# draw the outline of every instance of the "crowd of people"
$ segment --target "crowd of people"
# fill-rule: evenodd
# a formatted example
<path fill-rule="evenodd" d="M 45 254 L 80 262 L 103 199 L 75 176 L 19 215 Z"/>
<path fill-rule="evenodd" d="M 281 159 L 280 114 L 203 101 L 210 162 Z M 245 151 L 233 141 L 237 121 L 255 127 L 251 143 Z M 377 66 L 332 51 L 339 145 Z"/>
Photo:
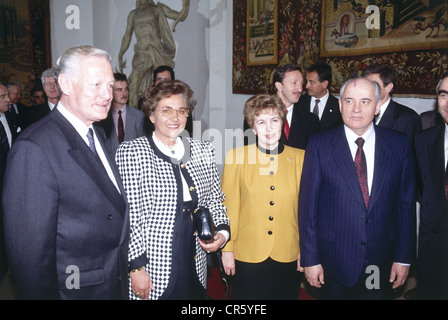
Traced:
<path fill-rule="evenodd" d="M 247 134 L 252 136 L 245 145 L 227 151 L 222 176 L 217 168 L 215 147 L 209 142 L 191 139 L 192 113 L 196 103 L 193 90 L 184 81 L 176 80 L 171 66 L 154 68 L 153 83 L 135 107 L 130 105 L 127 75 L 113 72 L 110 54 L 88 45 L 69 48 L 58 60 L 57 66 L 43 72 L 41 83 L 31 91 L 32 106 L 20 104 L 22 87 L 18 82 L 0 86 L 0 188 L 2 192 L 0 228 L 0 280 L 10 271 L 19 299 L 104 299 L 199 300 L 207 298 L 207 278 L 212 254 L 219 252 L 223 271 L 230 279 L 232 300 L 296 300 L 302 287 L 311 288 L 317 299 L 394 299 L 394 293 L 406 283 L 411 267 L 416 269 L 416 299 L 448 299 L 448 172 L 448 73 L 441 78 L 436 90 L 438 109 L 424 117 L 391 99 L 397 74 L 387 65 L 370 65 L 358 76 L 346 80 L 337 97 L 330 93 L 332 70 L 326 63 L 316 63 L 303 72 L 297 65 L 281 65 L 274 72 L 272 93 L 255 94 L 246 101 L 241 119 Z M 214 225 L 214 236 L 209 242 L 199 239 L 196 217 L 198 210 L 208 210 Z"/>

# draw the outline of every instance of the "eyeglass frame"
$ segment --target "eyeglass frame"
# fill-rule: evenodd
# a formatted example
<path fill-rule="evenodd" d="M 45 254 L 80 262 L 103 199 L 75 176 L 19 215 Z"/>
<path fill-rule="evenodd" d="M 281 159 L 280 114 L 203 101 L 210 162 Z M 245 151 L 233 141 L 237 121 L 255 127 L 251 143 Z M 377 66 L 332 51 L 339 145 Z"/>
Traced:
<path fill-rule="evenodd" d="M 189 114 L 190 114 L 190 110 L 186 108 L 183 108 L 175 109 L 171 107 L 160 107 L 162 108 L 157 108 L 156 111 L 159 111 L 160 115 L 168 118 L 174 116 L 174 114 L 175 112 L 178 117 L 188 118 Z M 186 115 L 181 115 L 179 112 L 181 111 L 185 111 L 186 113 Z M 167 115 L 163 114 L 164 111 L 167 111 L 171 114 Z"/>

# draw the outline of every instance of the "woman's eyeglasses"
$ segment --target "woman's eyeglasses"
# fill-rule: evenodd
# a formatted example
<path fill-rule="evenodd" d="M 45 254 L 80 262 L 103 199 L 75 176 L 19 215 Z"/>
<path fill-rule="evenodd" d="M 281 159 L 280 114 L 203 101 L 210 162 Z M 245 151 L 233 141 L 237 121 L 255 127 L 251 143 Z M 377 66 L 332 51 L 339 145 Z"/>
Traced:
<path fill-rule="evenodd" d="M 159 109 L 160 114 L 165 117 L 173 117 L 177 112 L 177 116 L 186 118 L 189 114 L 189 110 L 185 108 L 173 109 L 175 108 L 168 107 L 164 107 Z"/>

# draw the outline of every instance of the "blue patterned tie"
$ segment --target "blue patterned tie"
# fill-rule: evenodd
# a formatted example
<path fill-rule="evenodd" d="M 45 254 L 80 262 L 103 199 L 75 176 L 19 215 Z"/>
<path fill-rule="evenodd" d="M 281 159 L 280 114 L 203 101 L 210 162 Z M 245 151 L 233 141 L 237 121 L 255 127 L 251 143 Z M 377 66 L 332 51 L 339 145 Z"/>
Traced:
<path fill-rule="evenodd" d="M 365 142 L 363 138 L 358 138 L 355 142 L 358 146 L 358 148 L 355 157 L 355 167 L 357 172 L 360 185 L 364 201 L 366 208 L 368 208 L 370 198 L 368 189 L 367 170 L 366 160 L 365 155 L 362 148 L 364 143 Z"/>
<path fill-rule="evenodd" d="M 0 141 L 2 146 L 6 152 L 8 152 L 10 148 L 7 136 L 3 123 L 0 120 Z"/>
<path fill-rule="evenodd" d="M 98 157 L 98 154 L 96 150 L 93 134 L 93 129 L 91 128 L 89 128 L 87 135 L 88 140 L 89 142 L 89 146 L 93 153 Z"/>

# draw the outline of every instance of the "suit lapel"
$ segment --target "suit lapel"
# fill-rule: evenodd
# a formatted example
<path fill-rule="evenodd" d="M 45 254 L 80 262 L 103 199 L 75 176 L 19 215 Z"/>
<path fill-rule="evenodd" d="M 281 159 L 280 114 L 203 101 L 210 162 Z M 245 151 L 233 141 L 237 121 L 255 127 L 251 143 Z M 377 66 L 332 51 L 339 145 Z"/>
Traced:
<path fill-rule="evenodd" d="M 385 184 L 385 180 L 389 174 L 388 170 L 391 157 L 393 156 L 391 148 L 387 141 L 384 137 L 383 131 L 376 126 L 375 127 L 375 153 L 374 168 L 372 184 L 372 189 L 370 195 L 369 210 L 373 207 L 378 198 L 382 188 Z"/>
<path fill-rule="evenodd" d="M 112 203 L 118 206 L 118 201 L 122 200 L 117 190 L 108 175 L 106 170 L 101 162 L 93 153 L 75 129 L 70 123 L 59 111 L 51 113 L 54 117 L 60 128 L 70 148 L 67 151 L 77 165 L 83 170 L 84 170 L 91 179 Z M 114 170 L 114 165 L 110 160 L 106 151 L 103 136 L 95 127 L 95 131 L 110 165 L 118 182 L 117 176 Z M 123 196 L 124 191 L 121 190 Z"/>
<path fill-rule="evenodd" d="M 359 182 L 354 163 L 348 143 L 344 130 L 344 126 L 340 126 L 333 137 L 332 149 L 330 154 L 333 154 L 335 162 L 341 173 L 341 175 L 345 180 L 351 191 L 357 200 L 364 208 L 365 206 Z"/>
<path fill-rule="evenodd" d="M 444 143 L 445 125 L 443 124 L 434 136 L 432 142 L 427 145 L 427 153 L 430 169 L 431 179 L 434 185 L 434 190 L 444 190 L 443 186 L 446 185 L 444 181 L 446 165 L 445 161 L 444 148 Z M 440 206 L 445 206 L 445 200 L 444 193 L 440 192 L 437 196 Z"/>
<path fill-rule="evenodd" d="M 379 123 L 382 127 L 386 127 L 389 128 L 393 127 L 393 125 L 395 121 L 394 117 L 395 109 L 395 104 L 393 100 L 390 100 L 385 112 L 384 113 L 381 117 L 381 119 Z"/>

